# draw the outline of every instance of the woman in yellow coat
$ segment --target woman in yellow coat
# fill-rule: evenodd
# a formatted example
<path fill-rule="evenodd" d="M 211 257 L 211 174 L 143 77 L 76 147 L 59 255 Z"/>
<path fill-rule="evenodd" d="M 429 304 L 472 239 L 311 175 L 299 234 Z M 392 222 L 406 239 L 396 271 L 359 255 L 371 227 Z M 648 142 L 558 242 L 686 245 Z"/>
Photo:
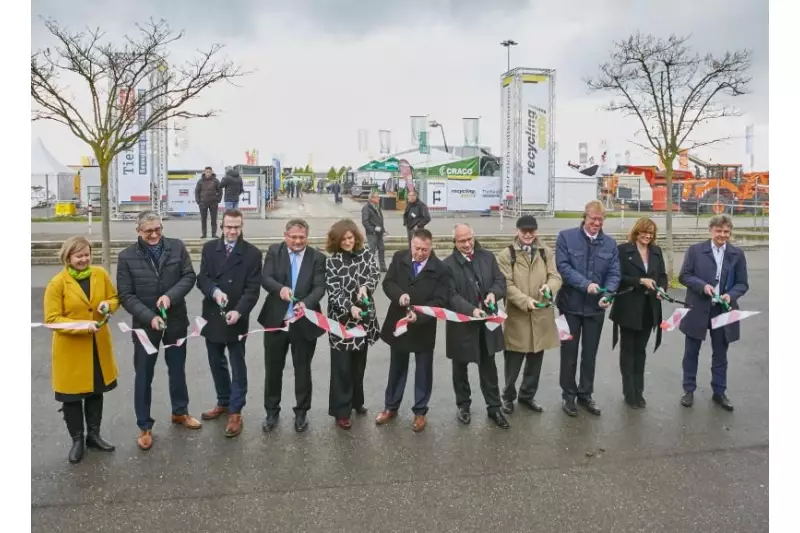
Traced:
<path fill-rule="evenodd" d="M 44 311 L 45 323 L 53 325 L 86 322 L 84 329 L 54 329 L 52 347 L 52 381 L 56 401 L 63 402 L 62 413 L 73 442 L 68 456 L 71 463 L 81 462 L 86 446 L 105 451 L 114 451 L 114 446 L 100 436 L 104 394 L 117 386 L 118 369 L 113 355 L 112 338 L 107 324 L 103 324 L 103 319 L 118 310 L 119 300 L 108 274 L 104 269 L 91 266 L 91 245 L 86 238 L 78 236 L 67 239 L 62 246 L 59 258 L 66 267 L 49 282 L 44 295 Z M 84 444 L 84 416 L 86 423 L 86 436 Z"/>

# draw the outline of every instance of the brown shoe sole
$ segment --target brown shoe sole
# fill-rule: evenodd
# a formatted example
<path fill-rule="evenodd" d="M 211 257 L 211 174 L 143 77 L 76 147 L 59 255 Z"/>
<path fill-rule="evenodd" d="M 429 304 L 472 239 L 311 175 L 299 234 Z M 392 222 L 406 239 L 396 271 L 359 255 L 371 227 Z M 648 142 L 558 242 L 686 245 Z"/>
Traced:
<path fill-rule="evenodd" d="M 187 419 L 175 420 L 173 418 L 172 422 L 173 424 L 180 425 L 188 429 L 196 430 L 202 428 L 202 424 L 198 423 L 197 425 L 191 425 Z"/>
<path fill-rule="evenodd" d="M 226 409 L 221 410 L 215 414 L 210 414 L 209 412 L 205 412 L 201 414 L 201 419 L 204 420 L 214 420 L 220 418 L 224 413 L 225 415 L 228 411 L 227 407 Z"/>

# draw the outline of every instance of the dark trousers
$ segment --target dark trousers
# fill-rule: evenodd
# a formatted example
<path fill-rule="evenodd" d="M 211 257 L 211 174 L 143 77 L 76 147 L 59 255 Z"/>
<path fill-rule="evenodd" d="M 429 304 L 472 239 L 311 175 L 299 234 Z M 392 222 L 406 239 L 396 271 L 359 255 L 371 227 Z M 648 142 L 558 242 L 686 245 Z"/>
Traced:
<path fill-rule="evenodd" d="M 604 321 L 605 315 L 584 316 L 565 313 L 564 315 L 568 323 L 573 339 L 569 341 L 564 341 L 561 346 L 560 383 L 563 399 L 574 399 L 578 397 L 588 399 L 592 397 L 595 372 L 596 357 Z M 579 386 L 576 382 L 575 376 L 577 371 L 579 346 L 582 337 Z"/>
<path fill-rule="evenodd" d="M 390 358 L 390 365 L 385 397 L 385 410 L 397 411 L 402 401 L 407 380 L 410 353 L 398 351 L 392 347 Z M 415 374 L 414 403 L 412 410 L 415 415 L 425 415 L 428 411 L 428 403 L 431 396 L 433 381 L 433 351 L 429 352 L 415 352 Z"/>
<path fill-rule="evenodd" d="M 158 354 L 149 355 L 139 342 L 134 334 L 134 369 L 135 373 L 134 388 L 134 404 L 138 427 L 142 430 L 151 429 L 155 421 L 151 418 L 150 413 L 152 397 L 152 382 Z M 186 344 L 165 349 L 165 358 L 168 370 L 169 390 L 172 412 L 176 416 L 188 414 L 188 408 L 189 398 L 185 372 L 186 350 Z M 161 341 L 160 333 L 148 332 L 148 336 L 153 345 L 158 347 Z"/>
<path fill-rule="evenodd" d="M 243 341 L 227 343 L 217 343 L 206 340 L 209 364 L 217 396 L 217 405 L 227 407 L 231 415 L 240 413 L 245 405 L 248 385 L 245 352 L 245 345 Z M 228 349 L 228 358 L 225 354 L 226 345 Z"/>
<path fill-rule="evenodd" d="M 76 438 L 83 436 L 85 427 L 90 434 L 99 434 L 102 419 L 103 405 L 103 395 L 99 393 L 87 396 L 81 400 L 77 400 L 63 403 L 61 410 L 69 433 L 71 437 Z M 86 424 L 84 427 L 84 418 Z"/>
<path fill-rule="evenodd" d="M 526 353 L 511 351 L 504 351 L 504 363 L 505 387 L 502 396 L 504 400 L 512 402 L 517 399 L 516 382 L 524 362 L 524 368 L 522 382 L 519 391 L 519 398 L 522 400 L 533 400 L 537 391 L 543 360 L 544 351 Z"/>
<path fill-rule="evenodd" d="M 209 212 L 211 216 L 211 230 L 212 236 L 216 236 L 217 230 L 217 222 L 218 204 L 215 203 L 211 205 L 206 205 L 200 204 L 199 206 L 201 218 L 202 235 L 207 236 L 207 221 Z"/>
<path fill-rule="evenodd" d="M 709 324 L 709 333 L 711 340 L 712 351 L 711 372 L 711 386 L 714 394 L 723 395 L 727 388 L 726 376 L 727 372 L 727 352 L 729 344 L 726 338 L 724 328 L 711 329 Z M 696 388 L 696 380 L 700 350 L 704 341 L 685 336 L 685 348 L 683 360 L 683 388 L 685 392 L 694 392 Z M 722 313 L 718 310 L 712 310 L 711 319 Z"/>
<path fill-rule="evenodd" d="M 623 394 L 627 402 L 636 402 L 643 397 L 644 385 L 644 373 L 646 358 L 646 348 L 652 331 L 653 323 L 652 315 L 649 306 L 643 310 L 643 330 L 636 330 L 620 327 L 620 366 Z"/>
<path fill-rule="evenodd" d="M 331 349 L 331 367 L 329 405 L 329 415 L 335 418 L 349 418 L 353 408 L 363 406 L 365 401 L 364 396 L 363 382 L 366 366 L 368 348 L 364 346 L 363 350 L 350 350 L 346 351 Z"/>
<path fill-rule="evenodd" d="M 479 364 L 479 377 L 480 387 L 487 406 L 487 411 L 491 414 L 497 412 L 501 406 L 501 401 L 498 380 L 498 374 L 494 354 L 489 354 L 481 338 L 481 352 Z M 471 390 L 468 375 L 468 364 L 453 360 L 452 365 L 452 374 L 453 385 L 456 397 L 456 403 L 459 409 L 469 409 L 471 405 Z"/>
<path fill-rule="evenodd" d="M 385 258 L 384 241 L 383 235 L 368 234 L 367 237 L 368 245 L 370 249 L 376 257 L 378 261 L 379 266 L 381 270 L 386 270 Z"/>
<path fill-rule="evenodd" d="M 310 341 L 304 338 L 290 324 L 290 330 L 286 332 L 279 331 L 264 334 L 265 362 L 265 381 L 264 406 L 267 414 L 279 414 L 282 391 L 282 383 L 287 353 L 290 346 L 295 377 L 295 392 L 296 402 L 295 413 L 305 413 L 310 409 L 312 397 L 312 383 L 311 366 L 316 346 L 316 340 Z"/>

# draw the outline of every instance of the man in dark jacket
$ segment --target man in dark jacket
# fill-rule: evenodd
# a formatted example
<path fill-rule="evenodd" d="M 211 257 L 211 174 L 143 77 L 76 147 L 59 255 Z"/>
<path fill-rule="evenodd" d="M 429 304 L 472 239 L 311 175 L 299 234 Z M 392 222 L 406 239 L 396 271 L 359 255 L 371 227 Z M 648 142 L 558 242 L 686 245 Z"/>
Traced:
<path fill-rule="evenodd" d="M 216 238 L 217 224 L 217 214 L 218 206 L 222 198 L 222 192 L 220 187 L 220 183 L 210 167 L 206 167 L 204 172 L 196 186 L 195 193 L 195 199 L 200 211 L 202 232 L 201 238 L 207 238 L 207 218 L 210 211 L 211 216 L 211 228 L 212 238 Z"/>
<path fill-rule="evenodd" d="M 241 195 L 244 191 L 242 178 L 237 170 L 231 168 L 226 171 L 225 176 L 220 183 L 220 188 L 224 190 L 224 201 L 226 209 L 237 209 Z"/>
<path fill-rule="evenodd" d="M 471 393 L 468 376 L 468 363 L 478 363 L 481 388 L 487 407 L 489 417 L 501 428 L 507 429 L 511 426 L 501 411 L 501 403 L 495 354 L 505 348 L 502 328 L 498 327 L 490 331 L 482 320 L 461 323 L 446 321 L 446 356 L 452 360 L 453 383 L 458 409 L 457 419 L 464 424 L 470 424 Z M 505 297 L 506 281 L 492 252 L 482 249 L 475 240 L 472 228 L 466 224 L 457 224 L 454 231 L 455 250 L 443 262 L 450 272 L 450 309 L 461 314 L 478 318 L 483 317 Z"/>
<path fill-rule="evenodd" d="M 599 416 L 601 411 L 592 398 L 596 358 L 606 310 L 611 305 L 611 299 L 604 294 L 617 292 L 621 279 L 617 245 L 615 240 L 602 232 L 604 217 L 604 206 L 600 201 L 592 200 L 586 204 L 583 223 L 578 227 L 561 231 L 557 237 L 556 250 L 556 260 L 558 271 L 564 281 L 557 298 L 557 307 L 567 321 L 573 340 L 562 342 L 561 349 L 560 382 L 562 390 L 562 408 L 569 416 L 577 416 L 576 400 L 592 414 Z M 579 344 L 582 338 L 580 385 L 576 384 L 575 377 L 577 369 Z"/>
<path fill-rule="evenodd" d="M 291 219 L 286 224 L 283 243 L 271 245 L 265 257 L 262 272 L 262 285 L 268 294 L 258 318 L 259 323 L 265 328 L 280 328 L 304 308 L 321 312 L 320 302 L 326 290 L 325 271 L 325 256 L 319 251 L 307 245 L 309 229 L 308 223 L 302 219 Z M 272 431 L 277 427 L 282 393 L 282 382 L 287 352 L 291 348 L 295 379 L 295 431 L 302 432 L 308 428 L 307 413 L 311 406 L 312 396 L 312 381 L 311 366 L 318 338 L 326 332 L 304 318 L 289 323 L 288 331 L 264 332 L 265 384 L 264 403 L 267 418 L 261 428 L 265 431 Z"/>
<path fill-rule="evenodd" d="M 407 228 L 408 240 L 410 245 L 413 233 L 417 229 L 422 229 L 430 223 L 431 219 L 427 205 L 419 199 L 416 191 L 410 191 L 408 194 L 406 208 L 403 215 L 403 225 Z"/>
<path fill-rule="evenodd" d="M 369 202 L 362 207 L 362 224 L 364 228 L 369 248 L 377 258 L 381 272 L 386 272 L 384 245 L 384 235 L 388 233 L 385 227 L 383 214 L 379 204 L 380 197 L 376 191 L 369 195 Z"/>
<path fill-rule="evenodd" d="M 160 343 L 173 346 L 165 349 L 165 359 L 168 367 L 170 397 L 172 409 L 172 422 L 191 429 L 199 429 L 202 424 L 188 413 L 189 399 L 185 373 L 186 345 L 174 346 L 177 340 L 187 336 L 189 322 L 185 298 L 195 284 L 196 277 L 188 251 L 180 240 L 162 237 L 163 228 L 160 216 L 152 211 L 145 211 L 138 216 L 137 225 L 138 241 L 121 252 L 118 256 L 117 285 L 121 305 L 132 316 L 134 329 L 144 329 L 152 346 L 158 347 Z M 141 449 L 148 450 L 152 445 L 152 427 L 155 421 L 150 417 L 151 388 L 157 356 L 148 354 L 134 332 L 134 369 L 135 373 L 134 394 L 135 411 L 140 434 L 137 442 Z M 166 314 L 166 322 L 162 318 L 161 313 Z"/>
<path fill-rule="evenodd" d="M 729 344 L 740 340 L 740 323 L 736 322 L 716 329 L 710 329 L 710 320 L 727 311 L 719 301 L 725 302 L 733 309 L 739 309 L 738 301 L 749 289 L 747 266 L 744 251 L 728 243 L 733 225 L 732 220 L 727 215 L 720 215 L 712 218 L 709 224 L 711 239 L 692 246 L 687 250 L 679 277 L 680 282 L 687 287 L 686 305 L 690 310 L 679 324 L 679 329 L 686 335 L 683 362 L 683 383 L 684 395 L 680 401 L 686 408 L 693 405 L 693 393 L 696 389 L 696 380 L 699 352 L 709 330 L 712 348 L 711 374 L 712 400 L 727 411 L 733 411 L 733 406 L 726 395 L 727 353 Z"/>
<path fill-rule="evenodd" d="M 203 295 L 202 316 L 207 322 L 201 333 L 205 337 L 210 368 L 217 396 L 217 405 L 201 415 L 204 420 L 215 419 L 228 412 L 228 421 L 225 430 L 226 437 L 237 437 L 242 431 L 241 411 L 246 402 L 247 386 L 247 369 L 245 359 L 245 340 L 238 337 L 247 333 L 249 324 L 249 315 L 259 299 L 261 283 L 261 250 L 243 239 L 243 214 L 235 209 L 225 211 L 222 220 L 222 239 L 209 241 L 203 245 L 200 269 L 197 278 L 197 285 Z M 230 370 L 225 354 L 226 345 L 230 360 Z"/>
<path fill-rule="evenodd" d="M 436 318 L 416 313 L 409 309 L 411 305 L 437 307 L 447 307 L 449 294 L 448 270 L 433 252 L 432 235 L 427 229 L 419 229 L 414 232 L 410 250 L 402 250 L 395 253 L 383 282 L 383 290 L 391 302 L 381 332 L 381 337 L 391 348 L 389 375 L 385 395 L 385 408 L 376 419 L 376 424 L 382 425 L 394 418 L 401 404 L 407 378 L 410 352 L 414 352 L 415 356 L 414 420 L 412 430 L 418 433 L 425 429 L 427 412 L 433 384 L 433 361 L 437 327 Z M 394 333 L 397 321 L 407 316 L 411 319 L 406 333 L 395 337 Z"/>

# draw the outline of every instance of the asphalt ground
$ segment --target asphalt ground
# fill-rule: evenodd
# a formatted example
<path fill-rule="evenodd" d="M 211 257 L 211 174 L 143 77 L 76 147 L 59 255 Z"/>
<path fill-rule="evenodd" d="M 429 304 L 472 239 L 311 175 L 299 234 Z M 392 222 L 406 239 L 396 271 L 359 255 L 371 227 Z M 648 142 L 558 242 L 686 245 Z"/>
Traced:
<path fill-rule="evenodd" d="M 737 410 L 730 414 L 711 403 L 709 345 L 703 347 L 694 408 L 680 407 L 683 336 L 678 332 L 666 333 L 659 352 L 649 355 L 646 370 L 647 409 L 632 411 L 623 404 L 617 352 L 611 350 L 611 322 L 606 322 L 598 357 L 595 398 L 604 411 L 599 419 L 583 411 L 573 420 L 560 411 L 559 351 L 546 352 L 537 400 L 546 408 L 541 415 L 519 408 L 510 416 L 511 430 L 499 430 L 486 417 L 475 365 L 470 366 L 473 421 L 468 427 L 457 422 L 450 363 L 444 355 L 444 325 L 439 326 L 428 428 L 421 434 L 412 434 L 413 362 L 400 417 L 384 427 L 375 427 L 374 418 L 381 409 L 388 370 L 388 347 L 380 341 L 370 350 L 365 381 L 368 415 L 355 417 L 352 431 L 338 430 L 327 413 L 329 353 L 326 337 L 320 337 L 313 365 L 314 395 L 308 432 L 297 435 L 292 425 L 293 373 L 289 361 L 285 373 L 280 427 L 269 435 L 261 432 L 264 367 L 262 338 L 258 333 L 247 340 L 250 385 L 242 435 L 235 439 L 224 438 L 224 420 L 206 422 L 199 432 L 171 426 L 165 363 L 160 353 L 153 390 L 154 446 L 148 453 L 138 450 L 133 405 L 132 343 L 129 337 L 118 332 L 115 323 L 130 318 L 122 311 L 112 321 L 116 357 L 120 370 L 119 387 L 106 395 L 103 435 L 118 446 L 113 454 L 91 451 L 80 465 L 66 462 L 70 441 L 50 385 L 50 332 L 32 329 L 32 414 L 31 459 L 33 532 L 181 531 L 476 531 L 751 532 L 768 530 L 769 397 L 768 390 L 769 259 L 766 251 L 747 252 L 751 289 L 741 307 L 763 312 L 742 323 L 743 340 L 730 346 L 727 391 Z M 215 396 L 202 339 L 189 340 L 187 364 L 191 413 L 196 416 L 215 404 Z M 43 289 L 58 267 L 32 267 L 32 321 L 42 321 Z M 200 311 L 200 294 L 195 289 L 188 298 L 190 311 Z M 381 319 L 388 304 L 382 293 L 375 302 Z M 496 355 L 501 382 L 503 378 L 503 354 Z"/>

